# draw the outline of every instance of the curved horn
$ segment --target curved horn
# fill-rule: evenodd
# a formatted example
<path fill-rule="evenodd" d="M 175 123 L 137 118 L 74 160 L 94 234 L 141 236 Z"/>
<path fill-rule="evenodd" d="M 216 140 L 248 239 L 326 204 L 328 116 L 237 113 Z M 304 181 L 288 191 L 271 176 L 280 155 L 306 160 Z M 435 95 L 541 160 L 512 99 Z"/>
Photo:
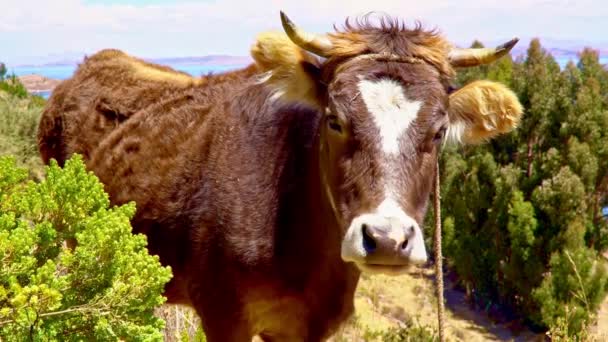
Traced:
<path fill-rule="evenodd" d="M 298 28 L 287 16 L 282 10 L 280 14 L 283 28 L 288 36 L 292 41 L 294 43 L 303 49 L 323 57 L 328 57 L 333 45 L 327 36 L 314 34 L 306 32 Z"/>
<path fill-rule="evenodd" d="M 449 60 L 452 66 L 457 67 L 470 67 L 479 65 L 492 63 L 508 53 L 515 45 L 519 41 L 518 37 L 494 48 L 470 48 L 466 49 L 456 48 L 452 49 L 448 55 Z"/>

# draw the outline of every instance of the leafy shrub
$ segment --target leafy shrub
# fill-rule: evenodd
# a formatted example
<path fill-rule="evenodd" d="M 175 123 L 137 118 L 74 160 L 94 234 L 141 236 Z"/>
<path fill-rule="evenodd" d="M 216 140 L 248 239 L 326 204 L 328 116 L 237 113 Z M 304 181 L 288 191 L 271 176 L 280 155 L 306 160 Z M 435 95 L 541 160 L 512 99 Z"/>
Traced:
<path fill-rule="evenodd" d="M 46 179 L 38 183 L 26 180 L 28 172 L 17 167 L 13 157 L 0 157 L 0 341 L 44 340 L 161 340 L 164 322 L 153 315 L 154 308 L 166 300 L 161 294 L 171 275 L 170 269 L 161 266 L 157 257 L 148 255 L 145 236 L 131 234 L 130 218 L 136 213 L 134 203 L 112 208 L 102 185 L 92 173 L 87 172 L 80 156 L 74 156 L 62 169 L 54 162 L 46 168 Z"/>
<path fill-rule="evenodd" d="M 16 75 L 14 74 L 0 80 L 0 90 L 20 98 L 26 98 L 30 95 L 24 85 L 20 82 Z"/>
<path fill-rule="evenodd" d="M 540 304 L 541 316 L 545 324 L 550 327 L 561 327 L 566 336 L 577 338 L 584 332 L 588 325 L 589 317 L 593 317 L 594 309 L 602 300 L 608 278 L 605 269 L 605 265 L 598 261 L 594 251 L 587 249 L 580 249 L 573 253 L 567 250 L 554 254 L 551 260 L 551 266 L 552 272 L 546 277 L 538 288 L 533 291 L 533 298 Z"/>
<path fill-rule="evenodd" d="M 0 63 L 0 82 L 3 81 L 7 72 L 7 69 L 5 64 L 1 62 Z"/>

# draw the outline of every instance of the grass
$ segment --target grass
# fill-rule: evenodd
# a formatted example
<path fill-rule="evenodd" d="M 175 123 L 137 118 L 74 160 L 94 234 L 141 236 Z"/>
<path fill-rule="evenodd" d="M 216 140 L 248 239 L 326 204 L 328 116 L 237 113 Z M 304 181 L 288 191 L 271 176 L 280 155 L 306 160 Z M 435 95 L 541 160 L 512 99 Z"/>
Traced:
<path fill-rule="evenodd" d="M 204 334 L 201 328 L 200 320 L 194 310 L 188 307 L 177 305 L 166 304 L 158 308 L 156 311 L 157 316 L 164 319 L 166 323 L 164 341 L 170 342 L 177 341 L 184 341 L 201 342 L 205 341 Z"/>

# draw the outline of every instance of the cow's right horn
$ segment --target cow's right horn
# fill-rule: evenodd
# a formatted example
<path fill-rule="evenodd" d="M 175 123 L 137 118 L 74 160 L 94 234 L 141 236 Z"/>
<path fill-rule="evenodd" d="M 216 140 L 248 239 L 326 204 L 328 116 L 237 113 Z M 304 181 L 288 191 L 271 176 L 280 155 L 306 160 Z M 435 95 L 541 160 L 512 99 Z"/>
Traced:
<path fill-rule="evenodd" d="M 509 53 L 518 41 L 518 37 L 494 48 L 455 48 L 447 55 L 452 66 L 457 67 L 469 67 L 492 63 L 503 56 Z"/>
<path fill-rule="evenodd" d="M 282 10 L 280 13 L 283 28 L 288 36 L 292 41 L 294 43 L 303 49 L 322 57 L 329 57 L 329 55 L 333 45 L 329 38 L 324 35 L 315 34 L 306 32 L 298 28 L 287 16 Z"/>

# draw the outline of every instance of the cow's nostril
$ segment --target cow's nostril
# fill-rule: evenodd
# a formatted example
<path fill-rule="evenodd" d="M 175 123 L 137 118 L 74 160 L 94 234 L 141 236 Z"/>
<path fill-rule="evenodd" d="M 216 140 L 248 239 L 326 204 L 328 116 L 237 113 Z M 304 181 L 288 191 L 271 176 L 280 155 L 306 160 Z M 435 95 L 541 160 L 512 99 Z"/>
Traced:
<path fill-rule="evenodd" d="M 376 248 L 376 243 L 375 239 L 371 235 L 368 230 L 369 228 L 367 224 L 363 224 L 362 227 L 363 246 L 366 251 L 369 252 L 373 252 Z"/>
<path fill-rule="evenodd" d="M 415 230 L 414 226 L 410 226 L 405 229 L 405 239 L 401 245 L 402 250 L 403 249 L 406 249 L 408 245 L 409 240 L 412 239 L 414 234 L 415 234 Z"/>

